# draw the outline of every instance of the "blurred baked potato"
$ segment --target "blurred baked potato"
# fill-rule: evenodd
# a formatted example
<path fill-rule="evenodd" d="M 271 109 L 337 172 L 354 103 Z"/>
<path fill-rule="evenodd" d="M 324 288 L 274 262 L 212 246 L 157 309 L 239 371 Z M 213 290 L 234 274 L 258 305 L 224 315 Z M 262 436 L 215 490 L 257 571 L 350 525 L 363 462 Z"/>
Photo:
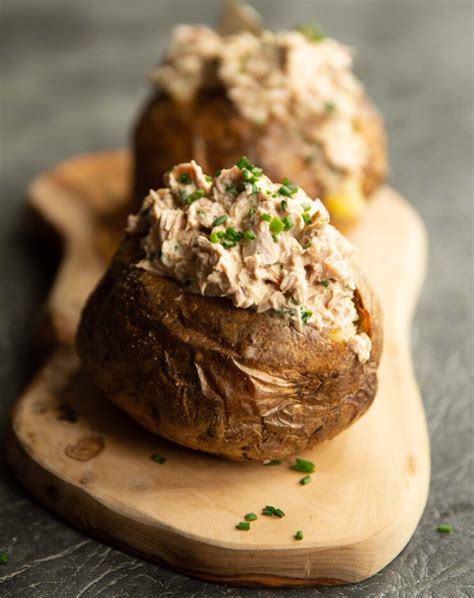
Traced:
<path fill-rule="evenodd" d="M 352 57 L 347 48 L 309 28 L 291 32 L 273 33 L 267 31 L 258 36 L 246 32 L 224 37 L 205 27 L 179 26 L 165 60 L 152 75 L 157 87 L 140 115 L 133 136 L 135 163 L 135 194 L 137 210 L 148 191 L 161 185 L 163 174 L 176 164 L 193 158 L 211 173 L 235 164 L 241 155 L 246 155 L 274 180 L 281 180 L 286 176 L 302 186 L 310 196 L 321 198 L 329 209 L 333 224 L 344 229 L 358 220 L 369 197 L 385 179 L 387 171 L 386 143 L 383 123 L 377 111 L 352 72 Z"/>

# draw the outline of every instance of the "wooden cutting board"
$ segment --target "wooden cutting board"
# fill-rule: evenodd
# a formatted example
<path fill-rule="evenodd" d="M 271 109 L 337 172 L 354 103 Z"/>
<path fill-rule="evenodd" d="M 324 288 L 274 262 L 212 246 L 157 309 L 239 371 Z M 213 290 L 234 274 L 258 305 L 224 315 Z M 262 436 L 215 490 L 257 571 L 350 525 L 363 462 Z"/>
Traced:
<path fill-rule="evenodd" d="M 429 443 L 423 406 L 413 372 L 410 350 L 410 325 L 426 265 L 426 234 L 420 219 L 407 202 L 388 186 L 381 189 L 370 205 L 362 223 L 350 238 L 359 247 L 363 267 L 379 294 L 385 314 L 385 348 L 380 370 L 380 389 L 372 407 L 362 419 L 338 437 L 300 455 L 317 464 L 310 484 L 303 486 L 298 483 L 303 475 L 291 470 L 292 458 L 277 466 L 235 463 L 185 449 L 149 434 L 102 397 L 80 369 L 72 344 L 82 305 L 100 275 L 119 239 L 130 179 L 129 155 L 118 151 L 72 159 L 34 181 L 30 189 L 31 206 L 64 238 L 64 256 L 47 307 L 58 349 L 13 407 L 7 445 L 8 462 L 21 483 L 42 503 L 76 527 L 142 557 L 204 579 L 241 585 L 292 585 L 341 584 L 360 581 L 379 571 L 403 549 L 417 526 L 427 499 L 430 468 Z M 259 515 L 249 532 L 234 529 L 248 511 Z M 260 516 L 263 506 L 270 504 L 285 511 L 285 518 Z M 150 457 L 157 453 L 168 458 L 164 464 L 155 463 Z M 297 529 L 305 533 L 302 542 L 293 539 Z"/>

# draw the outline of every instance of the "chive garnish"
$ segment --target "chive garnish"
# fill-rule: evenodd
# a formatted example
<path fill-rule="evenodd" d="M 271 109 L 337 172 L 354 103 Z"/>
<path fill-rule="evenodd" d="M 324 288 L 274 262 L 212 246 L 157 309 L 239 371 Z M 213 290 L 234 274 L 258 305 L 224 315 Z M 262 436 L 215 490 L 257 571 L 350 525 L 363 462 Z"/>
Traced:
<path fill-rule="evenodd" d="M 208 182 L 213 182 L 213 180 L 214 180 L 212 176 L 206 175 L 205 176 L 205 180 Z"/>
<path fill-rule="evenodd" d="M 234 198 L 238 196 L 240 192 L 239 191 L 238 187 L 234 184 L 230 183 L 225 185 L 225 190 L 230 196 Z"/>
<path fill-rule="evenodd" d="M 310 475 L 306 475 L 306 476 L 302 478 L 299 482 L 300 485 L 306 485 L 311 482 L 312 479 Z"/>
<path fill-rule="evenodd" d="M 248 212 L 248 216 L 251 218 L 255 215 L 256 211 L 256 208 L 255 207 L 251 207 Z"/>
<path fill-rule="evenodd" d="M 448 524 L 442 524 L 437 527 L 437 531 L 444 534 L 448 534 L 452 533 L 453 529 L 452 525 Z"/>
<path fill-rule="evenodd" d="M 192 182 L 192 180 L 188 172 L 182 172 L 179 178 L 179 182 L 183 184 L 191 184 Z"/>
<path fill-rule="evenodd" d="M 307 225 L 311 224 L 311 217 L 309 213 L 308 212 L 304 212 L 302 215 L 302 218 L 305 224 Z"/>
<path fill-rule="evenodd" d="M 325 279 L 324 279 L 320 281 L 319 280 L 319 284 L 320 284 L 326 288 L 329 286 L 329 280 Z"/>
<path fill-rule="evenodd" d="M 246 521 L 241 521 L 243 522 L 239 522 L 235 527 L 239 530 L 248 531 L 250 530 L 250 522 Z"/>
<path fill-rule="evenodd" d="M 263 213 L 261 217 L 263 221 L 270 222 L 272 218 L 270 214 L 266 213 Z"/>
<path fill-rule="evenodd" d="M 330 113 L 334 112 L 336 108 L 336 104 L 335 106 L 334 102 L 328 101 L 324 103 L 324 108 L 325 112 Z"/>
<path fill-rule="evenodd" d="M 219 177 L 221 175 L 222 171 L 222 169 L 220 169 L 216 171 L 216 177 Z"/>
<path fill-rule="evenodd" d="M 211 243 L 216 244 L 220 241 L 218 234 L 216 232 L 212 232 L 209 238 L 209 239 Z"/>
<path fill-rule="evenodd" d="M 190 204 L 199 199 L 200 199 L 205 196 L 205 192 L 203 190 L 199 189 L 189 195 L 185 196 L 187 195 L 183 193 L 180 194 L 180 198 L 182 202 L 189 205 Z"/>
<path fill-rule="evenodd" d="M 270 505 L 266 505 L 262 511 L 262 514 L 266 516 L 275 516 L 279 518 L 281 518 L 286 515 L 285 514 L 281 509 L 277 508 L 274 507 Z"/>
<path fill-rule="evenodd" d="M 304 536 L 302 531 L 300 530 L 298 530 L 295 534 L 294 539 L 299 541 L 303 540 Z"/>
<path fill-rule="evenodd" d="M 250 230 L 246 230 L 243 234 L 244 234 L 244 239 L 248 241 L 253 240 L 255 240 L 256 236 L 254 232 Z"/>
<path fill-rule="evenodd" d="M 255 166 L 250 162 L 246 156 L 242 156 L 238 162 L 237 161 L 237 165 L 241 170 L 245 168 L 246 168 L 250 170 Z"/>
<path fill-rule="evenodd" d="M 225 230 L 226 238 L 232 241 L 236 241 L 237 242 L 242 240 L 244 236 L 241 232 L 237 231 L 232 227 L 230 227 Z"/>
<path fill-rule="evenodd" d="M 0 564 L 5 564 L 8 562 L 9 556 L 7 552 L 1 552 L 0 555 Z"/>
<path fill-rule="evenodd" d="M 157 454 L 155 454 L 151 456 L 151 460 L 159 464 L 163 464 L 166 462 L 167 458 Z"/>
<path fill-rule="evenodd" d="M 275 235 L 278 235 L 284 230 L 285 226 L 283 222 L 280 218 L 276 217 L 271 218 L 270 227 L 271 232 Z"/>
<path fill-rule="evenodd" d="M 302 24 L 296 27 L 296 30 L 306 37 L 309 41 L 319 42 L 325 39 L 325 36 L 322 31 L 319 25 L 315 23 L 305 23 L 307 24 Z"/>
<path fill-rule="evenodd" d="M 308 473 L 314 473 L 315 469 L 315 467 L 314 463 L 308 460 L 301 459 L 296 457 L 296 461 L 293 467 L 294 470 L 299 472 Z"/>
<path fill-rule="evenodd" d="M 301 310 L 301 318 L 304 324 L 306 325 L 310 319 L 312 317 L 313 313 L 312 311 L 306 308 L 302 307 Z"/>
<path fill-rule="evenodd" d="M 224 214 L 218 217 L 213 221 L 212 226 L 215 227 L 226 222 L 228 218 L 228 216 Z"/>
<path fill-rule="evenodd" d="M 253 181 L 254 178 L 251 172 L 247 168 L 243 168 L 242 171 L 242 177 L 244 181 L 249 182 Z"/>
<path fill-rule="evenodd" d="M 287 200 L 282 200 L 280 204 L 282 211 L 287 211 L 288 205 L 288 204 Z"/>
<path fill-rule="evenodd" d="M 284 230 L 286 231 L 290 230 L 293 226 L 294 224 L 292 219 L 288 216 L 287 216 L 282 219 L 282 221 L 284 226 Z"/>
<path fill-rule="evenodd" d="M 251 522 L 257 520 L 258 518 L 256 514 L 252 512 L 248 513 L 244 517 L 247 522 Z"/>
<path fill-rule="evenodd" d="M 278 465 L 282 464 L 282 460 L 278 459 L 271 459 L 273 460 L 268 460 L 263 462 L 264 467 L 265 466 L 269 466 Z"/>

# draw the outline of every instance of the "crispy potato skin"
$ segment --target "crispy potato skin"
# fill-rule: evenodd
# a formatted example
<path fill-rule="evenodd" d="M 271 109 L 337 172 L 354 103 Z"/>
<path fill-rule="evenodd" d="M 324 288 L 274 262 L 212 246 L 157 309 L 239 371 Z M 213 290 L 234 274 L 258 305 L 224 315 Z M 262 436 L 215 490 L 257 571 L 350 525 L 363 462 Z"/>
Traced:
<path fill-rule="evenodd" d="M 138 119 L 133 136 L 133 144 L 135 160 L 134 206 L 137 211 L 148 191 L 162 186 L 162 175 L 174 165 L 194 159 L 203 167 L 204 172 L 211 174 L 222 168 L 229 168 L 244 155 L 264 170 L 271 180 L 280 181 L 287 176 L 305 189 L 309 196 L 324 199 L 326 190 L 318 174 L 318 158 L 309 164 L 297 152 L 298 141 L 283 125 L 273 122 L 261 127 L 250 122 L 240 115 L 221 89 L 201 92 L 191 105 L 178 105 L 159 91 L 151 98 Z M 361 104 L 357 126 L 368 141 L 370 152 L 364 171 L 362 187 L 366 196 L 370 195 L 384 180 L 387 174 L 386 140 L 382 120 L 369 99 L 365 97 Z"/>
<path fill-rule="evenodd" d="M 374 398 L 377 387 L 377 369 L 382 347 L 381 311 L 374 296 L 362 279 L 357 292 L 357 301 L 363 329 L 371 336 L 373 345 L 370 361 L 362 365 L 351 350 L 343 344 L 321 338 L 314 329 L 307 327 L 304 334 L 299 334 L 283 319 L 234 307 L 228 299 L 205 297 L 189 293 L 175 281 L 145 271 L 133 265 L 143 256 L 138 236 L 125 237 L 108 271 L 91 296 L 84 310 L 78 333 L 77 348 L 85 368 L 106 396 L 149 430 L 182 445 L 236 460 L 264 460 L 292 455 L 341 432 L 365 412 Z"/>

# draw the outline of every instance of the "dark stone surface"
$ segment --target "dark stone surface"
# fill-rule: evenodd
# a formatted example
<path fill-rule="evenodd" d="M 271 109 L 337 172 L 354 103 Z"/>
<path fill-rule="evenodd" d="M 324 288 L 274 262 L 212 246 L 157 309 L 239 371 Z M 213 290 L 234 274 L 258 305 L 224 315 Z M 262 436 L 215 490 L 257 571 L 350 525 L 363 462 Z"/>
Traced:
<path fill-rule="evenodd" d="M 472 304 L 472 211 L 473 193 L 472 84 L 472 3 L 468 1 L 321 2 L 269 0 L 256 3 L 272 28 L 318 19 L 331 34 L 360 48 L 356 68 L 385 117 L 391 142 L 392 182 L 417 207 L 428 227 L 431 245 L 430 268 L 413 329 L 415 368 L 425 402 L 432 443 L 432 476 L 430 498 L 419 528 L 403 553 L 383 571 L 364 583 L 342 588 L 309 589 L 277 592 L 285 596 L 431 596 L 448 597 L 473 595 L 473 517 Z M 5 421 L 8 408 L 30 376 L 34 366 L 30 338 L 39 307 L 51 280 L 54 263 L 41 246 L 32 248 L 23 217 L 24 189 L 29 179 L 61 159 L 79 153 L 124 145 L 131 121 L 147 90 L 145 72 L 159 57 L 173 23 L 192 19 L 212 23 L 217 15 L 217 1 L 123 1 L 3 0 L 0 40 L 1 79 L 1 147 L 2 181 L 0 231 L 0 418 Z M 9 552 L 10 562 L 0 566 L 0 596 L 186 596 L 273 596 L 277 591 L 218 587 L 178 575 L 105 546 L 68 527 L 29 498 L 5 469 L 2 449 L 0 473 L 0 550 Z M 445 537 L 435 530 L 439 522 L 451 522 L 455 533 Z"/>

